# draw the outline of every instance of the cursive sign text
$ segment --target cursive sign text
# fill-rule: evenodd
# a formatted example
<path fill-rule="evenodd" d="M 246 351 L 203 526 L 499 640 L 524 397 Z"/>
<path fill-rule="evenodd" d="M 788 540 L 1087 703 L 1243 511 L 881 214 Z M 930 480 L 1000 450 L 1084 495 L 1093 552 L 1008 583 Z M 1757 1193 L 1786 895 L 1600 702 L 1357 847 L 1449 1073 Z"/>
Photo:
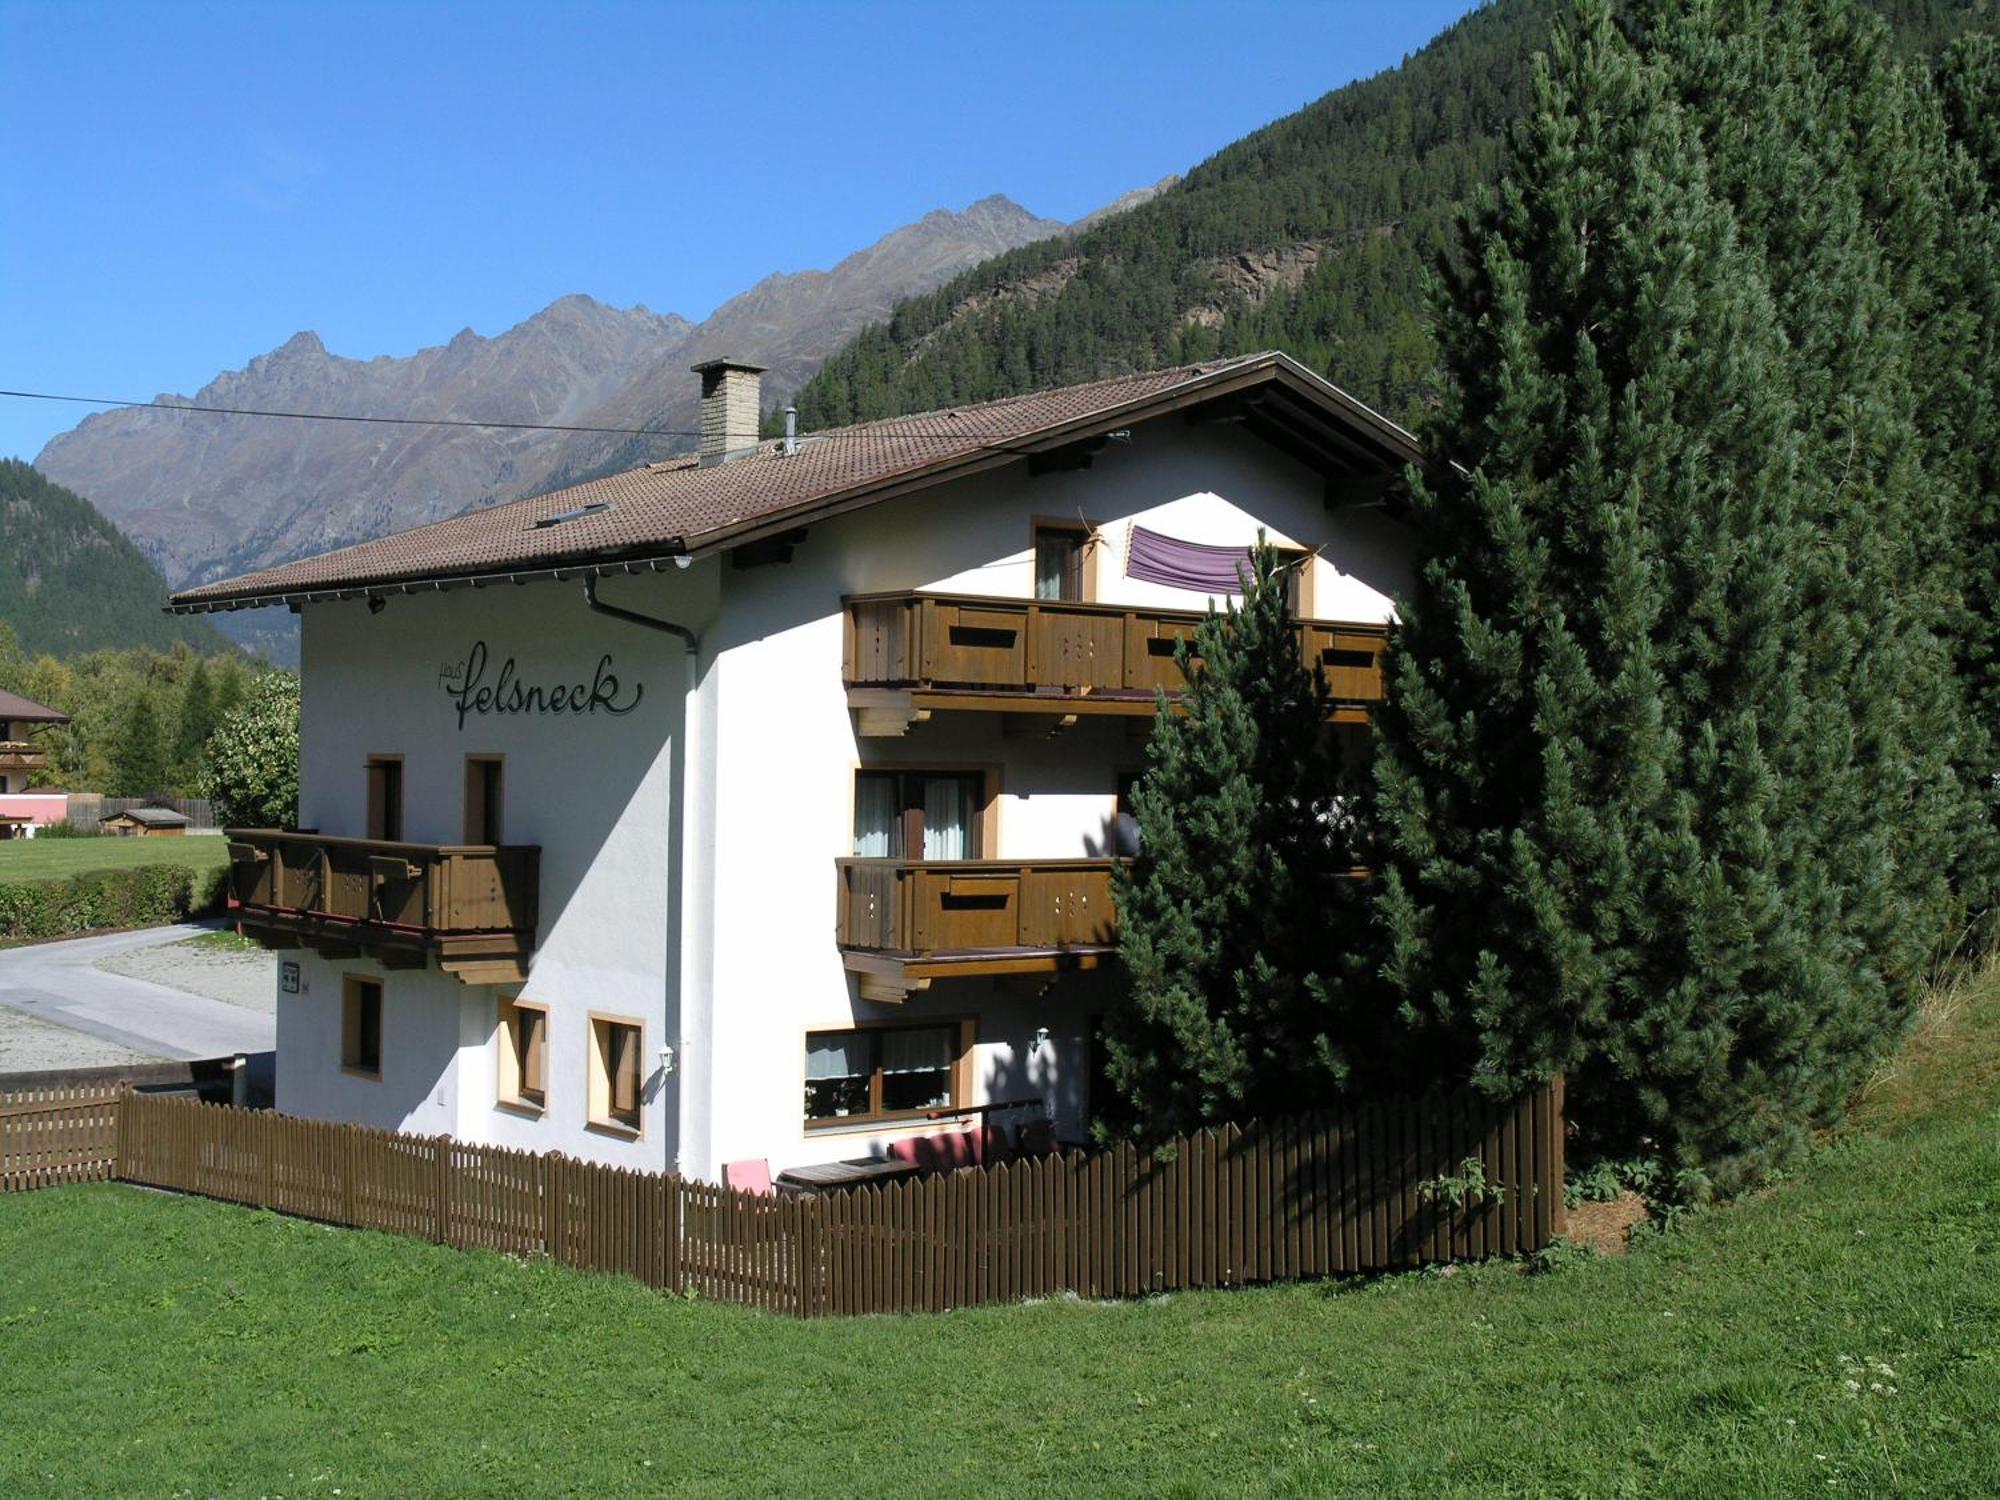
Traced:
<path fill-rule="evenodd" d="M 461 732 L 469 714 L 596 714 L 624 715 L 637 707 L 643 696 L 643 684 L 632 684 L 630 695 L 620 702 L 621 682 L 612 669 L 612 655 L 602 655 L 589 682 L 528 685 L 517 677 L 515 659 L 507 657 L 491 684 L 485 681 L 489 651 L 484 641 L 475 642 L 463 664 L 440 672 L 440 679 L 456 708 Z"/>

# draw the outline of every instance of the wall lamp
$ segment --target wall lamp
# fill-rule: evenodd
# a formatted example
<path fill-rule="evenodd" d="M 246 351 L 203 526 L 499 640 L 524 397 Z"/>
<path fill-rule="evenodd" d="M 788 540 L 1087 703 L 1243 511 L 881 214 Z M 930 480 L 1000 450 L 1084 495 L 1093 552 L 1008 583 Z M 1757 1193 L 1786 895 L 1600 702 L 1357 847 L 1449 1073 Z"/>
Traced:
<path fill-rule="evenodd" d="M 371 595 L 368 599 L 367 609 L 371 615 L 379 615 L 386 607 L 386 599 L 379 595 Z"/>

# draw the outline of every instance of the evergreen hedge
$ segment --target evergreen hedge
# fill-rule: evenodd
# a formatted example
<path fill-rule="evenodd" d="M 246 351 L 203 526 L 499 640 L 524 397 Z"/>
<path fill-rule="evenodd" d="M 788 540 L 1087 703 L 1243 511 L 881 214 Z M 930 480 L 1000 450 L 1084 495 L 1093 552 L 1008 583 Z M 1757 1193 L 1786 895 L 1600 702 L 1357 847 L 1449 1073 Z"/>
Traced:
<path fill-rule="evenodd" d="M 181 921 L 220 910 L 224 897 L 227 869 L 194 870 L 182 865 L 163 864 L 80 873 L 63 879 L 0 883 L 0 942 L 54 938 L 103 929 L 147 926 Z"/>

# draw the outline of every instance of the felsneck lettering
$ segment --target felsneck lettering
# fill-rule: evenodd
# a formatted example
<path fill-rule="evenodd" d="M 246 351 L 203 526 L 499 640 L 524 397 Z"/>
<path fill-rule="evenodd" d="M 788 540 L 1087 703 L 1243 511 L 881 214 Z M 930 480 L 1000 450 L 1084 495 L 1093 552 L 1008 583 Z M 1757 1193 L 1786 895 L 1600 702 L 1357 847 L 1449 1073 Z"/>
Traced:
<path fill-rule="evenodd" d="M 627 696 L 621 700 L 621 679 L 612 669 L 612 654 L 601 655 L 590 682 L 526 685 L 520 679 L 514 657 L 505 658 L 492 683 L 484 682 L 490 653 L 484 640 L 474 642 L 460 670 L 443 678 L 445 691 L 457 710 L 458 728 L 462 731 L 469 714 L 606 714 L 619 717 L 636 709 L 643 697 L 643 683 L 633 683 Z"/>

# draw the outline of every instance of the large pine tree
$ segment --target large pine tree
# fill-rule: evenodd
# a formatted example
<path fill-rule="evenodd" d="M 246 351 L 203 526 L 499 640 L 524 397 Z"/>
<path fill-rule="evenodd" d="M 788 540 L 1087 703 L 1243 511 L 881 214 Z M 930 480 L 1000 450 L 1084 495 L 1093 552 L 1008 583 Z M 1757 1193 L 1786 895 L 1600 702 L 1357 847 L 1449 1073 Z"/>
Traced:
<path fill-rule="evenodd" d="M 1825 858 L 1848 872 L 1824 897 L 1841 903 L 1889 985 L 1907 997 L 1958 907 L 1987 902 L 1996 858 L 1991 837 L 1967 837 L 1990 821 L 1980 784 L 1989 749 L 1968 704 L 1952 642 L 1966 616 L 1968 542 L 1993 394 L 1974 378 L 1978 344 L 1994 336 L 1968 301 L 1978 212 L 1966 223 L 1954 206 L 1954 155 L 1924 77 L 1898 59 L 1887 25 L 1847 0 L 1658 0 L 1640 12 L 1645 43 L 1700 132 L 1711 184 L 1733 206 L 1743 246 L 1759 259 L 1792 351 L 1809 517 L 1818 535 L 1800 604 L 1811 622 L 1809 682 L 1827 730 L 1810 773 Z"/>
<path fill-rule="evenodd" d="M 1956 40 L 1939 62 L 1938 83 L 1949 150 L 1946 162 L 1947 278 L 1940 300 L 1948 316 L 1955 316 L 1962 331 L 1958 367 L 1930 366 L 1940 378 L 1932 411 L 1943 457 L 1953 473 L 1964 515 L 1958 543 L 1964 562 L 1960 610 L 1954 625 L 1957 665 L 1968 704 L 1969 730 L 1963 762 L 1967 781 L 1987 795 L 1992 827 L 2000 834 L 2000 47 L 1990 35 L 1972 35 Z M 2000 902 L 2000 890 L 1988 888 L 1987 903 Z"/>
<path fill-rule="evenodd" d="M 1115 1094 L 1097 1110 L 1100 1130 L 1113 1137 L 1158 1141 L 1210 1122 L 1295 1112 L 1327 1097 L 1346 1079 L 1346 1061 L 1358 1044 L 1338 1023 L 1326 982 L 1354 926 L 1340 915 L 1356 909 L 1351 850 L 1324 680 L 1302 660 L 1278 557 L 1260 544 L 1242 606 L 1209 614 L 1182 655 L 1191 683 L 1178 717 L 1162 702 L 1150 744 L 1148 769 L 1133 798 L 1142 852 L 1117 883 L 1121 954 L 1130 983 L 1126 998 L 1105 1018 L 1105 1072 Z"/>
<path fill-rule="evenodd" d="M 1883 988 L 1843 924 L 1851 911 L 1814 884 L 1844 878 L 1813 863 L 1821 838 L 1801 771 L 1840 752 L 1807 678 L 1803 602 L 1813 548 L 1791 360 L 1758 256 L 1740 244 L 1733 209 L 1709 182 L 1699 138 L 1661 69 L 1642 60 L 1599 3 L 1584 4 L 1536 73 L 1534 110 L 1511 134 L 1508 174 L 1467 220 L 1462 272 L 1447 275 L 1439 306 L 1445 385 L 1425 437 L 1435 465 L 1411 506 L 1425 567 L 1396 649 L 1394 690 L 1378 731 L 1376 768 L 1386 974 L 1428 1065 L 1453 1065 L 1501 1094 L 1565 1068 L 1573 1115 L 1600 1151 L 1661 1150 L 1695 1189 L 1730 1186 L 1824 1115 L 1869 1054 L 1856 1040 L 1884 1022 Z"/>

